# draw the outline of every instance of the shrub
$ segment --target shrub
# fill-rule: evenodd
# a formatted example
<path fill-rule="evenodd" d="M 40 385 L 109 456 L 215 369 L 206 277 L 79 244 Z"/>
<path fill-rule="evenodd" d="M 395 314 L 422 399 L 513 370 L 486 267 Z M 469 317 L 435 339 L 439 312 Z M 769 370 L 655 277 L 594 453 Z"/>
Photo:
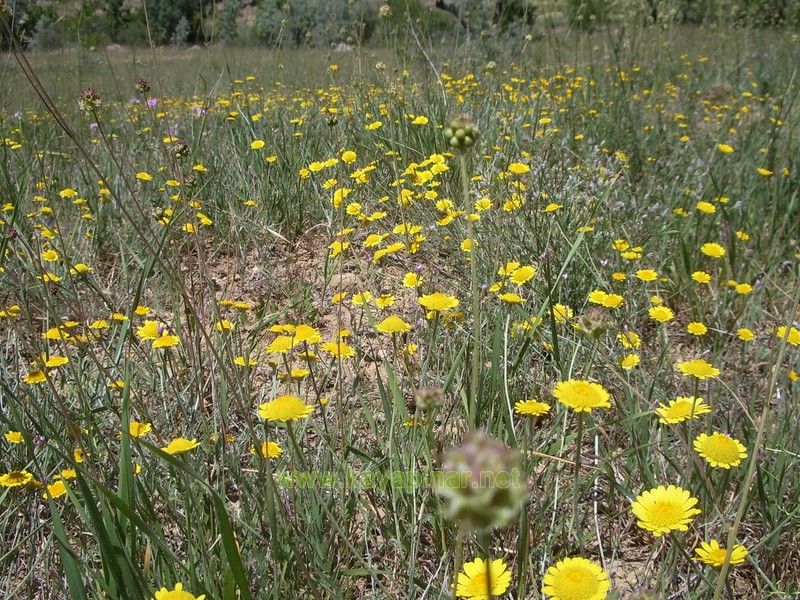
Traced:
<path fill-rule="evenodd" d="M 268 44 L 292 46 L 306 45 L 323 47 L 342 42 L 353 43 L 366 41 L 374 31 L 377 20 L 374 8 L 365 2 L 355 2 L 347 0 L 331 0 L 321 3 L 310 0 L 296 0 L 290 3 L 279 0 L 265 0 L 258 9 L 254 30 L 257 37 Z"/>
<path fill-rule="evenodd" d="M 574 26 L 583 29 L 590 30 L 601 24 L 607 22 L 611 13 L 611 2 L 608 0 L 568 0 L 566 8 L 566 15 L 569 23 Z"/>
<path fill-rule="evenodd" d="M 64 43 L 64 38 L 56 23 L 51 18 L 46 15 L 42 15 L 38 20 L 36 27 L 30 39 L 30 46 L 35 49 L 40 50 L 49 50 L 61 48 Z"/>

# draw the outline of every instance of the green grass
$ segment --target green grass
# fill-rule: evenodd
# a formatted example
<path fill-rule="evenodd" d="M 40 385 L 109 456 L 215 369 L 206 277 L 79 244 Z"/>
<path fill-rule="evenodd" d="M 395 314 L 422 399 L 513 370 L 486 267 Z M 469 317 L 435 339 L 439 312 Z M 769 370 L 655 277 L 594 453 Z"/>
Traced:
<path fill-rule="evenodd" d="M 0 487 L 0 588 L 2 597 L 147 598 L 176 583 L 206 598 L 449 598 L 460 535 L 429 486 L 400 486 L 376 477 L 426 472 L 464 440 L 470 421 L 522 454 L 530 497 L 513 523 L 486 536 L 465 533 L 463 561 L 490 553 L 514 570 L 506 597 L 538 598 L 546 568 L 567 556 L 585 556 L 606 568 L 617 598 L 650 588 L 660 597 L 712 598 L 719 572 L 690 559 L 701 540 L 726 541 L 732 525 L 750 555 L 724 580 L 727 597 L 789 598 L 799 593 L 798 515 L 798 347 L 776 336 L 778 326 L 797 324 L 798 256 L 798 40 L 790 34 L 738 31 L 632 29 L 542 39 L 498 48 L 479 41 L 419 48 L 410 36 L 391 50 L 367 48 L 344 54 L 231 48 L 31 54 L 27 57 L 71 135 L 49 115 L 10 55 L 3 56 L 0 128 L 2 227 L 0 429 L 21 434 L 22 444 L 0 438 L 0 472 L 27 470 L 39 485 L 52 484 L 63 469 L 75 469 L 63 496 L 46 501 L 41 486 Z M 669 483 L 689 489 L 702 511 L 687 529 L 656 539 L 638 527 L 629 504 L 642 491 Z M 612 405 L 579 419 L 550 393 L 559 380 L 591 379 L 609 390 Z M 464 198 L 456 153 L 443 155 L 447 169 L 431 169 L 448 149 L 440 125 L 460 113 L 475 121 L 482 135 L 466 158 L 468 198 Z M 724 431 L 744 444 L 749 457 L 730 470 L 710 468 L 691 446 L 701 432 Z M 315 409 L 308 418 L 286 426 L 259 418 L 256 407 L 282 394 L 296 394 Z M 660 425 L 654 409 L 688 394 L 703 397 L 713 412 L 680 425 Z M 512 290 L 526 302 L 504 303 L 491 286 L 509 260 L 536 267 L 536 277 Z M 267 350 L 285 323 L 310 325 L 321 335 L 283 354 Z M 719 377 L 699 381 L 678 374 L 676 363 L 701 356 L 721 370 Z M 449 312 L 427 320 L 417 295 L 451 293 L 461 304 Z M 179 346 L 157 350 L 137 332 L 147 319 L 179 336 Z M 38 383 L 24 382 L 44 354 L 70 358 Z M 551 404 L 548 415 L 531 419 L 514 413 L 514 403 L 530 397 Z M 413 407 L 421 388 L 440 388 L 444 403 L 433 414 Z M 492 201 L 473 224 L 475 245 L 469 255 L 460 247 L 471 231 L 465 216 L 482 197 Z M 600 309 L 586 300 L 594 289 L 625 296 L 620 309 Z M 391 313 L 403 318 L 413 330 L 389 337 L 373 328 Z M 91 85 L 103 96 L 96 113 L 78 111 L 78 94 Z M 352 305 L 351 298 L 362 292 L 395 296 L 394 306 Z M 282 446 L 280 458 L 263 461 L 249 450 L 266 438 Z M 197 440 L 198 447 L 174 457 L 160 450 L 178 436 Z M 664 325 L 648 316 L 656 295 L 675 313 Z M 148 78 L 158 105 L 150 108 L 134 88 L 138 77 Z M 289 485 L 309 471 L 328 473 L 329 485 Z M 706 241 L 722 244 L 726 256 L 716 260 L 699 253 Z M 336 335 L 343 328 L 354 355 L 336 357 Z M 623 348 L 617 334 L 632 331 L 641 336 L 640 348 Z M 347 150 L 356 152 L 355 162 L 317 166 Z M 476 338 L 478 393 L 469 398 Z M 129 433 L 130 421 L 152 424 L 140 439 Z M 552 316 L 556 303 L 571 307 L 569 323 Z M 418 290 L 401 284 L 409 271 L 423 278 Z M 686 332 L 690 321 L 709 327 L 702 338 Z M 376 260 L 374 251 L 401 242 L 404 247 Z M 625 371 L 619 361 L 636 352 L 639 366 Z M 341 187 L 352 190 L 337 208 L 330 200 Z M 339 257 L 328 249 L 337 240 L 351 243 Z M 220 304 L 224 298 L 249 303 L 247 311 Z M 704 269 L 712 282 L 698 285 L 690 275 Z M 363 246 L 369 234 L 387 235 L 376 247 Z M 643 268 L 658 271 L 653 282 L 635 277 Z M 515 161 L 530 166 L 528 174 L 508 171 Z M 738 339 L 740 327 L 756 333 L 750 343 Z M 92 267 L 86 274 L 69 273 L 78 262 Z M 712 215 L 696 209 L 701 200 L 714 206 Z M 303 378 L 286 379 L 292 369 L 306 369 Z"/>

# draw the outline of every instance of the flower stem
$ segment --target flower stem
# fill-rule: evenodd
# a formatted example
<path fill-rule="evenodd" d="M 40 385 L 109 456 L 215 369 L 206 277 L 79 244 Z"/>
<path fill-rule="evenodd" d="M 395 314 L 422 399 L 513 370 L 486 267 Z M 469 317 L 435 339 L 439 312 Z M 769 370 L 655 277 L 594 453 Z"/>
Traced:
<path fill-rule="evenodd" d="M 470 285 L 471 307 L 473 326 L 473 335 L 469 399 L 469 413 L 468 418 L 471 431 L 477 428 L 477 400 L 480 358 L 480 340 L 481 330 L 477 265 L 475 255 L 477 251 L 474 222 L 468 219 L 468 234 L 471 245 L 469 254 L 470 268 Z M 459 156 L 459 161 L 464 209 L 467 215 L 470 211 L 469 200 L 469 182 L 466 157 L 463 152 Z"/>
<path fill-rule="evenodd" d="M 453 597 L 456 597 L 458 582 L 458 577 L 462 567 L 463 561 L 464 528 L 460 526 L 458 526 L 455 543 L 454 556 L 454 569 L 452 581 L 453 590 Z"/>
<path fill-rule="evenodd" d="M 481 532 L 479 536 L 481 551 L 484 556 L 484 567 L 486 570 L 486 598 L 490 600 L 495 597 L 492 593 L 491 564 L 490 537 L 488 532 Z"/>
<path fill-rule="evenodd" d="M 573 505 L 573 511 L 572 526 L 576 534 L 576 538 L 582 547 L 582 532 L 578 522 L 578 518 L 579 494 L 578 495 L 582 445 L 584 425 L 584 416 L 583 412 L 577 412 L 577 422 L 576 445 L 574 467 Z"/>
<path fill-rule="evenodd" d="M 286 426 L 289 438 L 294 451 L 298 458 L 299 462 L 301 466 L 304 471 L 308 471 L 307 465 L 304 457 L 297 441 L 293 427 L 291 422 L 287 420 Z"/>

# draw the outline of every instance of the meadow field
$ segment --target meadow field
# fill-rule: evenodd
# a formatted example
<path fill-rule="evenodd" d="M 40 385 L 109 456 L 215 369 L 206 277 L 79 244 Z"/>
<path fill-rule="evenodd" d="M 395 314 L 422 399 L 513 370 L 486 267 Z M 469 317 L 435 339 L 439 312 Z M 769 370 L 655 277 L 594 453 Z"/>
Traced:
<path fill-rule="evenodd" d="M 66 50 L 0 55 L 0 597 L 189 600 L 301 598 L 639 600 L 800 597 L 800 81 L 800 35 L 778 31 L 655 27 L 539 37 L 490 48 L 470 39 L 444 46 L 406 41 L 390 48 L 355 48 L 346 52 L 241 48 Z"/>

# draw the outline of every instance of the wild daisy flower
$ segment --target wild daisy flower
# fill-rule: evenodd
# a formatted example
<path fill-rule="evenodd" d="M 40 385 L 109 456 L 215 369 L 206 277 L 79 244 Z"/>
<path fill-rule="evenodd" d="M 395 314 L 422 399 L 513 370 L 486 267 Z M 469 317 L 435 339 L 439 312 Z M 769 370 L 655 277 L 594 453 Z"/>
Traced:
<path fill-rule="evenodd" d="M 572 379 L 565 381 L 559 382 L 555 387 L 552 393 L 561 403 L 577 412 L 590 412 L 595 408 L 611 408 L 609 400 L 610 396 L 603 386 L 597 383 L 584 380 L 578 380 Z"/>
<path fill-rule="evenodd" d="M 0 486 L 5 487 L 17 487 L 27 485 L 33 481 L 33 475 L 27 471 L 24 470 L 20 471 L 10 471 L 0 476 Z"/>
<path fill-rule="evenodd" d="M 375 326 L 376 331 L 389 335 L 399 333 L 404 333 L 411 330 L 412 326 L 401 318 L 395 315 L 391 315 L 386 318 Z"/>
<path fill-rule="evenodd" d="M 487 600 L 491 597 L 500 596 L 508 589 L 511 579 L 511 573 L 502 558 L 485 561 L 480 558 L 476 559 L 463 565 L 463 572 L 459 573 L 457 578 L 456 597 L 467 598 L 471 600 Z"/>
<path fill-rule="evenodd" d="M 149 433 L 152 429 L 152 424 L 144 422 L 130 421 L 129 426 L 129 435 L 135 438 L 139 438 Z"/>
<path fill-rule="evenodd" d="M 688 419 L 694 419 L 701 415 L 711 412 L 711 408 L 704 402 L 703 398 L 689 396 L 687 397 L 678 397 L 674 400 L 670 401 L 669 405 L 660 404 L 655 412 L 659 417 L 660 424 L 675 424 L 680 423 Z"/>
<path fill-rule="evenodd" d="M 680 362 L 676 365 L 677 370 L 684 375 L 688 376 L 692 376 L 700 380 L 717 377 L 720 373 L 720 370 L 703 359 L 691 359 L 686 361 Z"/>
<path fill-rule="evenodd" d="M 182 583 L 177 583 L 172 591 L 167 589 L 168 588 L 163 587 L 157 592 L 152 600 L 204 600 L 206 595 L 195 596 L 187 591 L 184 591 Z"/>
<path fill-rule="evenodd" d="M 724 247 L 717 243 L 709 242 L 711 243 L 704 243 L 700 249 L 701 253 L 711 258 L 718 259 L 724 257 L 726 253 L 726 251 Z"/>
<path fill-rule="evenodd" d="M 515 412 L 520 415 L 535 417 L 542 416 L 550 411 L 550 407 L 547 403 L 541 402 L 535 399 L 525 400 L 516 402 L 514 408 Z"/>
<path fill-rule="evenodd" d="M 57 499 L 67 494 L 66 486 L 63 480 L 60 479 L 46 486 L 46 490 L 41 496 L 46 499 L 49 498 Z"/>
<path fill-rule="evenodd" d="M 692 559 L 717 568 L 719 568 L 723 565 L 727 552 L 727 548 L 723 547 L 714 539 L 709 542 L 701 542 L 699 547 L 695 548 L 696 556 Z M 748 554 L 747 548 L 739 544 L 735 544 L 732 549 L 730 561 L 730 565 L 737 565 L 744 562 Z"/>
<path fill-rule="evenodd" d="M 779 339 L 786 339 L 788 344 L 791 345 L 796 346 L 800 345 L 800 330 L 795 327 L 790 327 L 787 331 L 787 326 L 781 326 L 776 329 L 776 334 Z"/>
<path fill-rule="evenodd" d="M 662 305 L 663 306 L 655 306 L 650 308 L 648 312 L 651 319 L 661 323 L 666 323 L 674 318 L 674 312 L 667 307 Z"/>
<path fill-rule="evenodd" d="M 604 600 L 607 596 L 610 586 L 609 576 L 601 566 L 590 560 L 580 557 L 573 557 L 564 559 L 549 567 L 543 579 L 542 594 L 555 600 Z"/>
<path fill-rule="evenodd" d="M 292 395 L 281 395 L 271 401 L 261 404 L 258 409 L 258 416 L 264 420 L 271 421 L 290 422 L 307 418 L 313 411 L 313 406 L 305 404 L 300 398 Z"/>
<path fill-rule="evenodd" d="M 262 441 L 261 447 L 257 450 L 256 446 L 251 446 L 250 451 L 251 455 L 258 455 L 263 458 L 275 459 L 281 456 L 283 450 L 276 442 L 270 441 Z"/>
<path fill-rule="evenodd" d="M 183 437 L 178 437 L 171 440 L 167 446 L 160 448 L 166 453 L 172 455 L 179 455 L 191 451 L 200 445 L 196 438 L 190 440 Z"/>
<path fill-rule="evenodd" d="M 719 432 L 715 432 L 710 435 L 702 433 L 696 437 L 693 443 L 694 448 L 708 463 L 711 467 L 715 467 L 727 469 L 738 466 L 741 462 L 741 460 L 747 457 L 747 450 L 739 441 L 725 434 Z"/>
<path fill-rule="evenodd" d="M 642 493 L 632 502 L 632 512 L 636 517 L 638 526 L 650 532 L 656 537 L 660 536 L 671 531 L 686 531 L 689 524 L 696 515 L 700 514 L 700 510 L 694 507 L 698 503 L 697 499 L 691 496 L 690 492 L 674 485 L 656 487 Z"/>
<path fill-rule="evenodd" d="M 459 305 L 459 300 L 453 296 L 448 295 L 438 292 L 430 294 L 424 295 L 419 298 L 419 304 L 428 310 L 440 312 L 446 311 L 456 307 Z"/>

